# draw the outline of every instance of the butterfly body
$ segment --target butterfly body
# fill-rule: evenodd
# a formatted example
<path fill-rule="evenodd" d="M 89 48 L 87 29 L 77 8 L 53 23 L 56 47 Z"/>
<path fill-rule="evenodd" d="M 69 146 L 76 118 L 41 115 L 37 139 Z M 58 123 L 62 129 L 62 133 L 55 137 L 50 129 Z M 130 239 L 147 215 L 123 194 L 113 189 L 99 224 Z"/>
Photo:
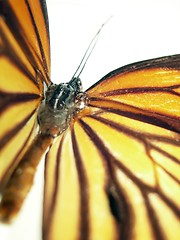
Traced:
<path fill-rule="evenodd" d="M 57 85 L 50 82 L 50 61 L 48 23 L 46 4 L 45 0 L 0 0 L 0 108 L 1 114 L 0 123 L 3 127 L 0 132 L 0 193 L 2 197 L 0 208 L 0 218 L 5 221 L 16 215 L 31 186 L 37 166 L 43 154 L 47 151 L 45 163 L 45 173 L 43 209 L 43 240 L 72 240 L 76 239 L 111 240 L 121 239 L 134 240 L 175 240 L 180 239 L 179 218 L 179 205 L 180 193 L 179 189 L 180 135 L 180 54 L 134 63 L 112 71 L 83 93 L 79 78 L 74 78 L 68 83 Z M 48 90 L 43 90 L 44 84 Z"/>
<path fill-rule="evenodd" d="M 48 88 L 45 94 L 45 98 L 41 104 L 39 108 L 38 115 L 38 119 L 40 127 L 42 133 L 47 133 L 54 135 L 58 135 L 62 133 L 68 127 L 70 122 L 81 109 L 85 107 L 87 101 L 86 94 L 82 92 L 81 82 L 79 78 L 73 78 L 69 83 L 59 84 L 60 85 L 51 84 Z"/>

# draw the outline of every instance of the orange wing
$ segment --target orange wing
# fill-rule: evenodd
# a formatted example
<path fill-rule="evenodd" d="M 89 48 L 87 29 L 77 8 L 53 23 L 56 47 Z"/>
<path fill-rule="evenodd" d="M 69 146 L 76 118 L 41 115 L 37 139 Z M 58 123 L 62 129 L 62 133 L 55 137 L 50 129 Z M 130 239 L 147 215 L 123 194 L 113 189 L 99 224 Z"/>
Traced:
<path fill-rule="evenodd" d="M 60 136 L 56 140 L 49 152 L 46 160 L 45 181 L 43 232 L 44 239 L 49 240 L 62 239 L 71 240 L 75 239 L 112 240 L 118 239 L 149 240 L 155 239 L 160 240 L 171 239 L 175 240 L 180 238 L 179 219 L 179 203 L 180 195 L 179 186 L 180 182 L 179 175 L 180 137 L 178 133 L 179 115 L 179 94 L 178 86 L 180 86 L 180 55 L 157 59 L 126 66 L 109 74 L 98 83 L 87 91 L 89 102 L 87 107 L 79 113 L 68 129 Z"/>
<path fill-rule="evenodd" d="M 154 59 L 133 64 L 120 68 L 110 73 L 92 87 L 87 92 L 90 106 L 97 107 L 115 112 L 119 112 L 119 114 L 163 127 L 175 131 L 180 132 L 180 108 L 178 107 L 180 102 L 180 55 L 175 55 L 167 57 Z"/>
<path fill-rule="evenodd" d="M 34 138 L 36 133 L 34 131 L 36 123 L 37 113 L 37 109 L 41 101 L 43 90 L 43 82 L 49 85 L 49 64 L 50 66 L 49 46 L 48 23 L 45 1 L 35 0 L 28 1 L 22 0 L 1 0 L 0 3 L 0 115 L 1 113 L 0 124 L 1 128 L 0 135 L 0 191 L 2 190 L 9 177 L 21 158 Z"/>

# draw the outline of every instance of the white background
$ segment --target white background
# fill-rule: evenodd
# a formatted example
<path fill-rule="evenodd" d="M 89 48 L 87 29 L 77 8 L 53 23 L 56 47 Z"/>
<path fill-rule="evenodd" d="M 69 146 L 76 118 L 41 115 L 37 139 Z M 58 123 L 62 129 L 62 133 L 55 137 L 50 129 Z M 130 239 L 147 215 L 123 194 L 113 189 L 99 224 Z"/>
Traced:
<path fill-rule="evenodd" d="M 81 76 L 83 84 L 86 88 L 94 83 L 110 71 L 123 65 L 134 62 L 151 58 L 180 53 L 180 0 L 174 0 L 100 0 L 47 0 L 50 23 L 52 63 L 52 82 L 65 82 L 70 80 L 80 61 L 89 43 L 103 22 L 105 22 L 112 14 L 113 17 L 104 28 L 101 34 L 95 49 L 90 58 Z M 33 189 L 26 200 L 22 210 L 17 220 L 10 226 L 0 225 L 0 240 L 41 240 L 41 215 L 42 197 L 43 175 L 43 161 L 42 161 Z"/>

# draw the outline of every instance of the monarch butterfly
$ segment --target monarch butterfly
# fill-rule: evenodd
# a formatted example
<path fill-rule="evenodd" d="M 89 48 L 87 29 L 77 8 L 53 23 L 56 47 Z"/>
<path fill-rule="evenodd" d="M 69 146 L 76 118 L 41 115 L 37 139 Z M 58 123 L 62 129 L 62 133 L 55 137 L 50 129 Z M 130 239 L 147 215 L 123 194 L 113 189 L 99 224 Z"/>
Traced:
<path fill-rule="evenodd" d="M 79 79 L 73 79 L 67 84 L 57 86 L 51 83 L 49 76 L 49 52 L 48 21 L 45 1 L 32 1 L 20 0 L 6 1 L 0 0 L 0 77 L 1 115 L 0 124 L 1 128 L 0 155 L 0 190 L 2 195 L 1 208 L 1 219 L 7 221 L 10 216 L 16 213 L 28 191 L 39 157 L 49 145 L 50 149 L 46 157 L 43 226 L 43 239 L 179 239 L 178 209 L 179 205 L 179 174 L 178 165 L 179 161 L 180 125 L 179 117 L 180 73 L 180 54 L 136 63 L 118 69 L 108 74 L 84 93 L 81 90 L 81 84 Z M 24 21 L 20 21 L 19 15 L 23 12 L 25 17 Z M 49 113 L 54 113 L 49 121 Z M 43 89 L 49 87 L 45 94 Z"/>

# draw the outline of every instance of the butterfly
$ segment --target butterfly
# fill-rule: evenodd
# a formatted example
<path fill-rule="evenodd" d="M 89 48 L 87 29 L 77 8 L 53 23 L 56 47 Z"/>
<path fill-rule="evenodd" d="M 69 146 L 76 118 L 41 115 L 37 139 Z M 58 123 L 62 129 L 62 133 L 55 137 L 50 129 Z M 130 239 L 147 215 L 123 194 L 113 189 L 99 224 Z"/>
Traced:
<path fill-rule="evenodd" d="M 33 182 L 35 171 L 41 157 L 46 150 L 44 194 L 43 213 L 43 240 L 50 240 L 98 239 L 109 240 L 120 239 L 149 240 L 180 239 L 179 218 L 179 205 L 180 193 L 179 189 L 180 131 L 180 55 L 167 56 L 131 64 L 112 71 L 83 93 L 79 77 L 72 78 L 69 83 L 53 84 L 50 79 L 50 54 L 48 20 L 46 4 L 45 0 L 0 0 L 0 127 L 0 193 L 2 197 L 0 208 L 0 217 L 2 221 L 7 222 L 17 214 Z"/>

